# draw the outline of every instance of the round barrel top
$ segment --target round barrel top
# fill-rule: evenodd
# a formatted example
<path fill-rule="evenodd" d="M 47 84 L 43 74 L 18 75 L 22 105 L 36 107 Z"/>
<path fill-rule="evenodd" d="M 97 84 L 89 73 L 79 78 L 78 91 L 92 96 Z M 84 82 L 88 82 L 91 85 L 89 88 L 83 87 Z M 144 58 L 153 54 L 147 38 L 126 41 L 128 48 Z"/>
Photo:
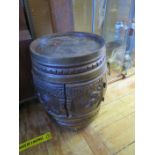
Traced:
<path fill-rule="evenodd" d="M 33 41 L 30 46 L 32 57 L 43 63 L 46 62 L 46 63 L 59 64 L 76 63 L 76 61 L 80 63 L 80 61 L 86 61 L 95 57 L 100 54 L 100 49 L 105 45 L 104 40 L 102 37 L 95 34 L 82 32 L 69 32 L 71 33 L 56 34 L 52 34 L 43 36 Z"/>

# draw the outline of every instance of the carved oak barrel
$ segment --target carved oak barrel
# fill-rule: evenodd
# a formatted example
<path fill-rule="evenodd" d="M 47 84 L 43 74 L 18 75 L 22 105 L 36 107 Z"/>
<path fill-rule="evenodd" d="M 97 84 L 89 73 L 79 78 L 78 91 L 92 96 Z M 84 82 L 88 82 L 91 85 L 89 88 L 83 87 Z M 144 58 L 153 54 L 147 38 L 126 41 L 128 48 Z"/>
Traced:
<path fill-rule="evenodd" d="M 106 78 L 106 72 L 107 68 L 106 63 L 106 58 L 105 43 L 103 38 L 95 34 L 80 32 L 71 32 L 69 33 L 60 34 L 52 35 L 46 35 L 37 39 L 32 42 L 30 46 L 32 63 L 32 70 L 34 83 L 37 91 L 38 96 L 40 101 L 44 106 L 49 115 L 53 117 L 59 125 L 67 127 L 74 129 L 78 129 L 83 127 L 89 124 L 93 119 L 97 113 L 99 109 L 101 101 L 104 99 L 104 95 L 106 88 L 107 83 Z"/>

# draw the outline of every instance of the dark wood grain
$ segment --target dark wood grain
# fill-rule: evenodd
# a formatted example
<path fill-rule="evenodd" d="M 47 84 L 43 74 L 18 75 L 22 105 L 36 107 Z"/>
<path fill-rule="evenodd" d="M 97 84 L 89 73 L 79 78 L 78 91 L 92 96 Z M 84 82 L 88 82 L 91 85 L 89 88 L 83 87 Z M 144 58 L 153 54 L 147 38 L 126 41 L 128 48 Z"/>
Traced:
<path fill-rule="evenodd" d="M 19 0 L 19 26 L 20 30 L 24 30 L 28 28 L 27 27 L 24 13 L 23 4 L 22 0 Z"/>
<path fill-rule="evenodd" d="M 31 41 L 32 40 L 26 40 L 24 41 L 20 41 L 19 46 L 19 80 L 20 78 L 19 86 L 20 84 L 19 90 L 19 94 L 20 100 L 22 100 L 33 96 L 34 94 L 34 90 L 32 81 L 31 68 L 31 62 L 30 58 L 29 45 Z"/>
<path fill-rule="evenodd" d="M 31 62 L 30 55 L 29 46 L 32 40 L 30 33 L 28 29 L 24 12 L 24 8 L 22 4 L 22 1 L 20 0 L 19 7 L 19 99 L 20 101 L 33 96 L 34 94 L 34 90 L 32 82 L 31 67 Z"/>

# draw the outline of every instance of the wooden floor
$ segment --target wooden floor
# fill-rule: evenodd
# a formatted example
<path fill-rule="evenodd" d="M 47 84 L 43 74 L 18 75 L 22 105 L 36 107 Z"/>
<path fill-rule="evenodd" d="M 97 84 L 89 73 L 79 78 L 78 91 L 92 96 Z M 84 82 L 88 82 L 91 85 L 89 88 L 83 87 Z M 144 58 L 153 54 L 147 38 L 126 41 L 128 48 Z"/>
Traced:
<path fill-rule="evenodd" d="M 44 111 L 42 107 L 39 103 L 34 103 L 22 105 L 20 109 L 20 143 L 21 143 L 45 133 L 49 131 L 53 134 L 53 139 L 43 143 L 28 149 L 20 153 L 20 155 L 116 155 L 134 155 L 134 119 L 134 75 L 128 78 L 114 83 L 109 85 L 106 94 L 104 104 L 103 102 L 101 108 L 96 118 L 88 127 L 80 131 L 72 131 L 62 128 L 58 127 L 54 122 L 50 120 L 48 116 Z"/>

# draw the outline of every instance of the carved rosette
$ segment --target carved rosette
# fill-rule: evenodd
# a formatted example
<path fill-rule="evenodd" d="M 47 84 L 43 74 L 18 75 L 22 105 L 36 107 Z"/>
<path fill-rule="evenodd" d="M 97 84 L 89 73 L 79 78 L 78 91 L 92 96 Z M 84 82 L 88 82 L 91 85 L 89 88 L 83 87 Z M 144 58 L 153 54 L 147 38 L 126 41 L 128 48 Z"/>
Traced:
<path fill-rule="evenodd" d="M 36 90 L 37 90 L 37 94 L 41 102 L 42 103 L 49 114 L 58 115 L 66 116 L 66 112 L 64 108 L 65 106 L 64 88 L 64 86 L 63 85 L 59 85 L 53 84 L 38 80 L 35 80 Z"/>
<path fill-rule="evenodd" d="M 90 112 L 96 108 L 98 107 L 101 102 L 103 98 L 103 92 L 105 91 L 106 87 L 105 88 L 106 81 L 106 77 L 102 76 L 104 77 L 100 77 L 88 82 L 83 83 L 73 84 L 67 85 L 66 89 L 67 91 L 67 98 L 70 98 L 70 107 L 68 110 L 71 117 L 77 117 L 80 115 L 85 115 L 85 114 Z"/>

